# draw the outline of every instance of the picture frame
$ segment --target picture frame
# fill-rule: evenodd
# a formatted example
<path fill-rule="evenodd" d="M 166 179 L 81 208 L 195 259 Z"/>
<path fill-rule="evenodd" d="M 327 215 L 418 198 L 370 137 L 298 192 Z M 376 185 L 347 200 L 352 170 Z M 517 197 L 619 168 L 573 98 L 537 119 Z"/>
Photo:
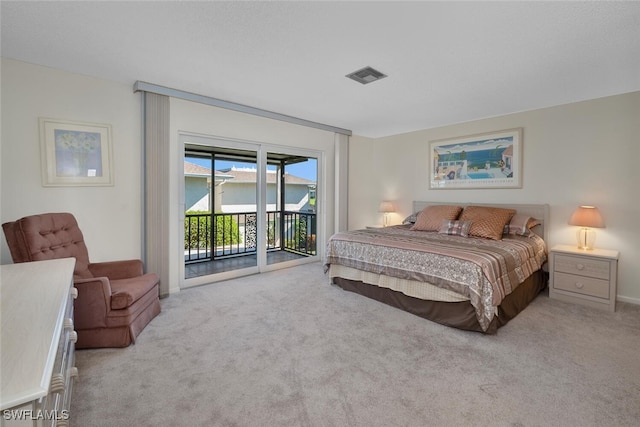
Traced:
<path fill-rule="evenodd" d="M 429 146 L 429 177 L 431 189 L 477 189 L 500 188 L 522 188 L 522 155 L 523 127 L 480 134 L 430 141 Z"/>
<path fill-rule="evenodd" d="M 41 151 L 42 177 L 42 186 L 113 186 L 112 159 L 112 135 L 111 126 L 107 124 L 90 123 L 46 118 L 39 118 Z"/>

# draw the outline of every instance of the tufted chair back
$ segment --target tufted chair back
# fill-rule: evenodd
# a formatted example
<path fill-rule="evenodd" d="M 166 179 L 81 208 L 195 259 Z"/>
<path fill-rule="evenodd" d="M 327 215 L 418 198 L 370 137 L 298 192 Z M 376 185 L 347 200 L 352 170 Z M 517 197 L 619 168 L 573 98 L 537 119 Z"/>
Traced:
<path fill-rule="evenodd" d="M 38 215 L 28 216 L 12 222 L 7 222 L 2 225 L 11 255 L 15 263 L 74 257 L 76 261 L 74 279 L 89 278 L 93 277 L 88 268 L 89 264 L 88 251 L 81 231 L 74 216 L 69 213 L 47 213 Z"/>

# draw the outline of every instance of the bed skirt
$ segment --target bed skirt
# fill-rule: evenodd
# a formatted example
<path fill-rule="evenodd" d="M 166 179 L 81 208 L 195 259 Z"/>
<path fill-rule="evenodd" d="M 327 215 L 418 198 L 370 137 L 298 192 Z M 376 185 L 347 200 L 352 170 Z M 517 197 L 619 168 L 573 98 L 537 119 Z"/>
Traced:
<path fill-rule="evenodd" d="M 438 323 L 460 329 L 491 334 L 495 334 L 499 328 L 506 324 L 529 305 L 529 303 L 547 286 L 547 274 L 542 270 L 538 270 L 521 284 L 511 293 L 504 298 L 487 330 L 483 331 L 477 319 L 475 310 L 469 301 L 453 302 L 431 301 L 408 296 L 400 292 L 385 288 L 339 277 L 333 277 L 332 282 L 347 291 L 351 291 Z"/>

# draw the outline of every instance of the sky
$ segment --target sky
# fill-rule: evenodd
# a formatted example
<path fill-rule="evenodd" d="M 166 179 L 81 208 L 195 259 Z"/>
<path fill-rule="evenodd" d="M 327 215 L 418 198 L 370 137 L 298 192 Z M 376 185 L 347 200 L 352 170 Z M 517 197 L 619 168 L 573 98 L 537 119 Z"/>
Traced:
<path fill-rule="evenodd" d="M 315 159 L 311 159 L 306 162 L 287 166 L 285 171 L 291 175 L 292 175 L 312 181 L 317 181 L 317 162 Z M 216 168 L 219 169 L 231 168 L 233 165 L 237 168 L 256 168 L 256 164 L 249 163 L 222 161 L 216 161 Z M 186 157 L 185 160 L 202 166 L 210 168 L 211 167 L 210 162 L 206 159 L 201 159 Z M 275 170 L 276 167 L 268 166 L 268 170 Z"/>

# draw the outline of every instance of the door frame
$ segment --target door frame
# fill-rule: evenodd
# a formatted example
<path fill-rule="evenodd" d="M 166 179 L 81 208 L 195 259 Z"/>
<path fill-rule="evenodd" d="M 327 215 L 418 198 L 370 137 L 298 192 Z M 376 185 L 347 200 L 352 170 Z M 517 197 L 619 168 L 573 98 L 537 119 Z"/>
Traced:
<path fill-rule="evenodd" d="M 255 151 L 257 155 L 256 161 L 258 178 L 256 196 L 257 224 L 258 230 L 266 230 L 267 183 L 266 179 L 267 163 L 267 156 L 269 152 L 304 156 L 317 159 L 316 194 L 317 242 L 323 242 L 325 231 L 325 181 L 324 177 L 325 163 L 325 152 L 317 150 L 280 145 L 269 143 L 193 133 L 181 131 L 178 135 L 178 176 L 179 224 L 184 224 L 185 214 L 185 191 L 184 178 L 185 144 L 188 143 L 214 147 L 233 148 L 244 150 Z M 266 233 L 259 231 L 257 237 L 257 265 L 251 267 L 188 279 L 185 279 L 185 272 L 184 251 L 182 247 L 184 240 L 184 226 L 179 226 L 178 231 L 179 251 L 175 252 L 180 260 L 178 272 L 179 276 L 179 288 L 183 289 L 248 275 L 261 273 L 319 261 L 324 255 L 324 249 L 321 245 L 317 247 L 316 255 L 298 259 L 267 265 L 266 250 Z"/>

